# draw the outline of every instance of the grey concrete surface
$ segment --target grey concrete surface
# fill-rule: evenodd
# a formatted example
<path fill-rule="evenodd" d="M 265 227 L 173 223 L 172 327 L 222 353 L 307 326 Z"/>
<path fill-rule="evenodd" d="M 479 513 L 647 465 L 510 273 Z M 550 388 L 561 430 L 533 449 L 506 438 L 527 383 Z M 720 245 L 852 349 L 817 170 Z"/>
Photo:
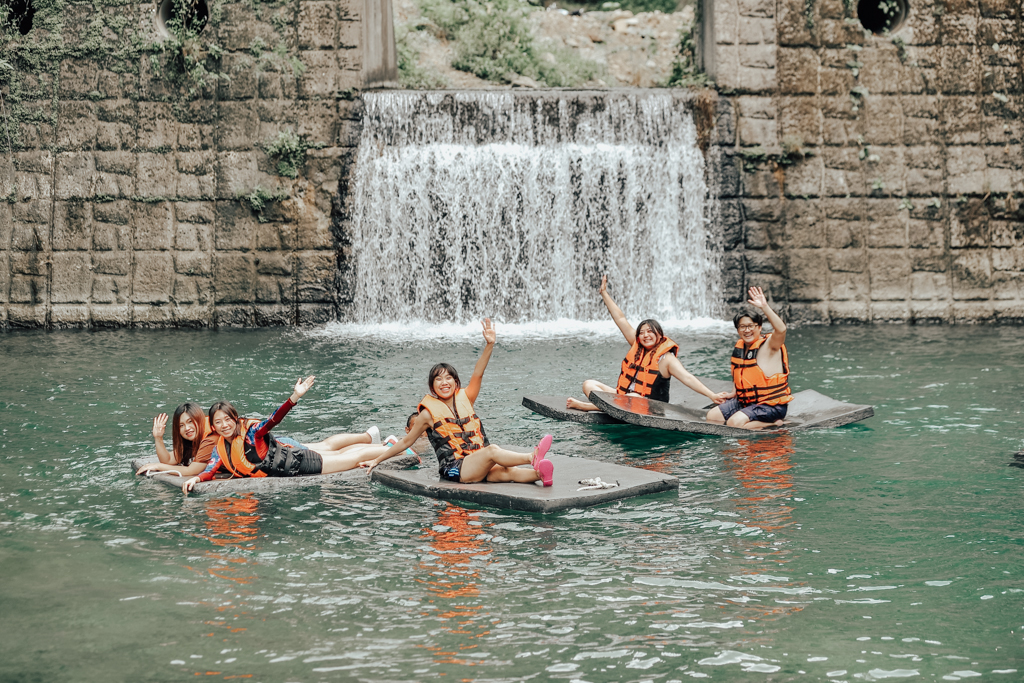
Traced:
<path fill-rule="evenodd" d="M 546 488 L 538 482 L 533 484 L 511 483 L 486 483 L 466 484 L 441 481 L 436 469 L 400 470 L 374 470 L 371 480 L 394 489 L 417 495 L 450 501 L 473 503 L 496 508 L 544 513 L 549 513 L 567 509 L 587 507 L 625 498 L 677 489 L 678 481 L 675 477 L 645 470 L 580 458 L 556 455 L 548 458 L 554 465 L 554 485 Z M 607 482 L 619 482 L 619 487 L 610 489 L 579 491 L 579 480 L 598 477 Z"/>
<path fill-rule="evenodd" d="M 577 422 L 583 424 L 620 424 L 623 422 L 600 411 L 583 411 L 566 408 L 567 396 L 555 396 L 543 395 L 539 396 L 523 397 L 521 405 L 536 413 L 557 420 Z"/>
<path fill-rule="evenodd" d="M 873 406 L 852 404 L 838 401 L 813 390 L 806 390 L 794 394 L 794 399 L 790 404 L 785 426 L 781 428 L 755 431 L 704 422 L 707 409 L 667 403 L 636 397 L 622 396 L 606 392 L 592 392 L 589 398 L 605 412 L 626 422 L 639 426 L 698 434 L 747 437 L 758 434 L 836 427 L 870 418 L 874 415 Z"/>
<path fill-rule="evenodd" d="M 352 470 L 324 475 L 309 475 L 290 477 L 230 478 L 198 483 L 194 487 L 191 494 L 224 494 L 240 492 L 274 492 L 286 489 L 344 481 L 365 481 L 367 478 L 365 469 L 360 468 Z M 420 456 L 402 455 L 391 459 L 380 465 L 377 469 L 398 470 L 420 465 Z M 185 478 L 168 474 L 162 473 L 151 477 L 151 479 L 176 489 L 180 490 Z M 145 464 L 156 461 L 154 457 L 131 460 L 132 472 L 136 471 Z M 435 458 L 429 457 L 428 464 L 436 463 Z"/>

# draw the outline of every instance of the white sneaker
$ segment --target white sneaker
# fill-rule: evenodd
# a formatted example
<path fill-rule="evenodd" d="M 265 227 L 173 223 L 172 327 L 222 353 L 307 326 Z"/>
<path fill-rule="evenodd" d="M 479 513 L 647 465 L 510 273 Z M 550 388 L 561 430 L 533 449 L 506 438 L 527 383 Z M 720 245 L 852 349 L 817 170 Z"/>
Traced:
<path fill-rule="evenodd" d="M 381 443 L 380 432 L 377 426 L 372 426 L 365 432 L 370 436 L 372 445 L 378 445 Z"/>

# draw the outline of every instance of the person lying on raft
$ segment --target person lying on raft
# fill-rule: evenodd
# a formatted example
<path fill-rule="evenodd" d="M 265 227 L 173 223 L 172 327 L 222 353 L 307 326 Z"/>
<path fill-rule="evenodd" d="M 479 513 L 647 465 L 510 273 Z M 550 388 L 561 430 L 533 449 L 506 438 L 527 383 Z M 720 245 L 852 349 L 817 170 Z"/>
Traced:
<path fill-rule="evenodd" d="M 749 303 L 765 314 L 740 312 L 733 319 L 739 338 L 732 351 L 731 368 L 735 389 L 731 398 L 708 412 L 706 418 L 707 422 L 754 430 L 783 425 L 792 396 L 788 383 L 789 366 L 788 353 L 785 345 L 786 325 L 770 307 L 761 288 L 749 287 Z M 773 326 L 773 332 L 766 335 L 760 334 L 765 316 Z"/>
<path fill-rule="evenodd" d="M 705 396 L 716 404 L 722 403 L 730 395 L 726 392 L 714 393 L 685 369 L 676 356 L 678 345 L 664 334 L 661 324 L 653 319 L 644 320 L 634 330 L 607 290 L 607 276 L 603 276 L 599 292 L 608 310 L 630 348 L 622 363 L 617 386 L 613 388 L 590 378 L 583 383 L 583 395 L 588 398 L 591 392 L 596 391 L 643 397 L 668 403 L 670 390 L 670 378 L 674 377 L 694 391 Z M 567 408 L 585 411 L 596 411 L 600 409 L 592 403 L 569 397 L 566 403 Z"/>
<path fill-rule="evenodd" d="M 159 462 L 146 464 L 139 469 L 136 474 L 141 475 L 159 472 L 173 472 L 184 477 L 199 475 L 207 465 L 210 458 L 210 451 L 200 454 L 200 443 L 210 432 L 208 419 L 199 405 L 191 402 L 186 402 L 177 407 L 173 414 L 172 423 L 172 452 L 168 452 L 163 441 L 168 416 L 163 413 L 154 418 L 152 433 Z"/>
<path fill-rule="evenodd" d="M 428 392 L 418 406 L 419 412 L 403 438 L 381 455 L 359 463 L 370 471 L 380 463 L 401 453 L 426 432 L 438 460 L 440 477 L 445 480 L 464 483 L 489 482 L 511 482 L 530 483 L 541 480 L 544 486 L 552 486 L 553 464 L 544 457 L 552 442 L 550 434 L 545 436 L 531 454 L 512 452 L 489 443 L 480 419 L 476 414 L 473 405 L 479 394 L 485 369 L 491 356 L 497 336 L 489 318 L 482 322 L 485 347 L 474 368 L 469 385 L 463 390 L 456 368 L 446 363 L 436 364 L 428 374 Z"/>
<path fill-rule="evenodd" d="M 316 474 L 327 474 L 354 469 L 361 461 L 384 452 L 388 447 L 370 444 L 375 440 L 379 445 L 379 432 L 375 427 L 363 434 L 340 434 L 315 444 L 302 444 L 286 437 L 275 438 L 271 432 L 304 395 L 314 383 L 315 377 L 311 376 L 303 380 L 299 379 L 290 398 L 276 410 L 270 418 L 259 420 L 241 418 L 233 405 L 226 401 L 216 402 L 208 411 L 213 431 L 202 444 L 211 450 L 211 460 L 202 473 L 185 481 L 181 489 L 187 494 L 197 482 L 212 480 L 222 468 L 234 477 L 287 477 Z"/>

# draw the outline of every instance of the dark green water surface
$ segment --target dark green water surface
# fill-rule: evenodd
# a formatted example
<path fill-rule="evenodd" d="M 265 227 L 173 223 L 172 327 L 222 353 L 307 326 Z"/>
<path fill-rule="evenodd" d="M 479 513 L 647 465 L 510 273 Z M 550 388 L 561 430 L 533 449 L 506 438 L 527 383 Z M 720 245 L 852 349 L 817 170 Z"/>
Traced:
<path fill-rule="evenodd" d="M 383 433 L 398 432 L 425 389 L 425 372 L 439 359 L 455 363 L 467 380 L 479 349 L 478 333 L 407 342 L 338 327 L 324 330 L 31 332 L 0 335 L 3 369 L 0 394 L 0 681 L 173 681 L 239 679 L 255 681 L 607 681 L 960 680 L 1024 681 L 1021 474 L 1012 454 L 1024 447 L 1024 342 L 1019 328 L 871 327 L 793 329 L 789 343 L 795 389 L 815 388 L 839 399 L 876 406 L 873 420 L 836 430 L 743 439 L 693 437 L 626 426 L 590 427 L 540 418 L 519 406 L 523 394 L 575 393 L 585 377 L 613 382 L 625 345 L 610 334 L 500 335 L 477 409 L 494 443 L 531 446 L 547 431 L 555 435 L 554 452 L 672 473 L 681 479 L 680 491 L 546 516 L 456 506 L 397 493 L 362 481 L 256 496 L 190 497 L 130 473 L 128 459 L 152 453 L 151 417 L 186 400 L 230 399 L 249 414 L 268 414 L 289 393 L 297 375 L 314 371 L 318 383 L 278 431 L 308 439 L 379 424 Z M 697 373 L 726 378 L 732 332 L 714 325 L 674 331 L 684 364 Z"/>

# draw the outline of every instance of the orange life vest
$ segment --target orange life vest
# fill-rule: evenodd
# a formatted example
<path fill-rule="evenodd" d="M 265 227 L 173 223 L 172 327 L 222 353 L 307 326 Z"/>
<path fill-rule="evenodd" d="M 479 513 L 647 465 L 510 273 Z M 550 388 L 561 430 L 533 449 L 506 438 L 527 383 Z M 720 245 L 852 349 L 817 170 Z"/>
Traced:
<path fill-rule="evenodd" d="M 669 388 L 670 378 L 662 377 L 659 368 L 660 358 L 666 353 L 678 353 L 678 345 L 666 336 L 659 345 L 649 352 L 641 347 L 638 341 L 634 342 L 622 363 L 616 390 L 618 394 L 636 393 L 641 396 L 667 402 L 669 398 Z"/>
<path fill-rule="evenodd" d="M 431 415 L 432 423 L 428 437 L 433 447 L 440 457 L 443 450 L 449 449 L 456 460 L 460 460 L 470 453 L 488 445 L 481 421 L 475 413 L 474 408 L 463 390 L 459 388 L 454 397 L 455 412 L 445 402 L 429 394 L 424 397 L 418 406 L 419 411 L 426 409 Z"/>
<path fill-rule="evenodd" d="M 738 401 L 743 407 L 756 404 L 773 405 L 787 404 L 793 399 L 788 383 L 788 353 L 784 343 L 781 348 L 782 358 L 782 372 L 771 376 L 766 376 L 757 362 L 758 351 L 772 335 L 768 334 L 761 337 L 746 348 L 741 340 L 736 343 L 732 353 L 731 364 L 732 374 Z"/>
<path fill-rule="evenodd" d="M 239 425 L 240 431 L 239 435 L 232 440 L 230 451 L 227 450 L 225 437 L 220 437 L 217 442 L 216 448 L 222 464 L 234 477 L 251 477 L 256 478 L 268 476 L 266 472 L 258 469 L 262 463 L 252 463 L 245 453 L 245 436 L 248 430 L 254 425 L 259 424 L 260 420 L 250 420 L 242 418 Z"/>

